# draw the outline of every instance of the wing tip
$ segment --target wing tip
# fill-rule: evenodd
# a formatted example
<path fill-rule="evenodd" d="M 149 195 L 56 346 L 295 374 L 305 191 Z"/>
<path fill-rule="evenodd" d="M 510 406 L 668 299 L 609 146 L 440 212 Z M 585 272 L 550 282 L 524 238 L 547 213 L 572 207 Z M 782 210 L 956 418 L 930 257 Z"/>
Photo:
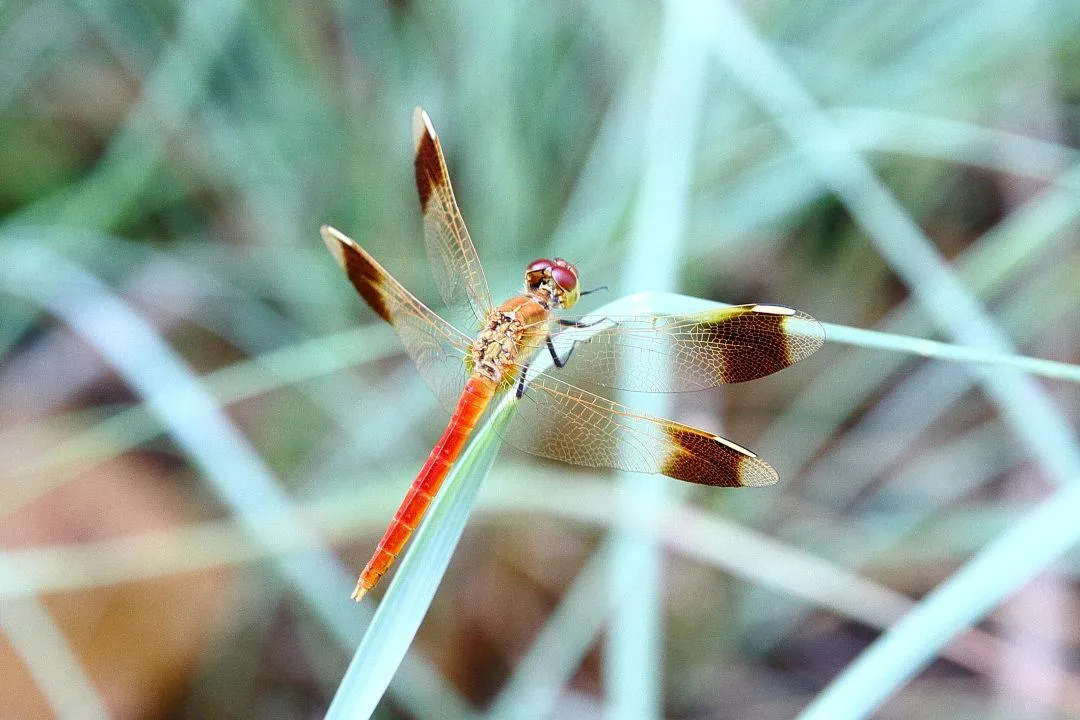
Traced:
<path fill-rule="evenodd" d="M 793 365 L 813 354 L 824 345 L 827 338 L 824 327 L 821 323 L 809 314 L 799 311 L 795 311 L 782 319 L 782 326 L 787 334 L 788 340 L 786 346 L 789 362 Z"/>
<path fill-rule="evenodd" d="M 667 431 L 669 439 L 675 447 L 661 469 L 662 473 L 673 478 L 698 484 L 722 487 L 762 487 L 776 484 L 779 480 L 778 473 L 767 463 L 751 451 L 725 438 L 682 425 L 672 424 Z"/>
<path fill-rule="evenodd" d="M 788 316 L 795 315 L 799 312 L 794 309 L 786 306 L 771 304 L 762 304 L 754 304 L 750 309 L 753 312 Z"/>
<path fill-rule="evenodd" d="M 769 303 L 760 303 L 749 306 L 749 312 L 759 314 L 778 316 L 778 322 L 785 331 L 792 331 L 809 339 L 817 340 L 812 349 L 816 350 L 824 341 L 826 337 L 824 326 L 812 316 L 802 311 L 791 307 Z M 797 358 L 802 359 L 813 350 Z"/>
<path fill-rule="evenodd" d="M 328 224 L 323 224 L 320 228 L 320 233 L 325 241 L 328 242 L 332 241 L 337 242 L 344 240 L 348 240 L 348 238 L 343 232 Z"/>
<path fill-rule="evenodd" d="M 738 465 L 738 479 L 741 487 L 767 487 L 779 483 L 779 475 L 775 469 L 763 460 L 755 456 L 740 458 Z"/>
<path fill-rule="evenodd" d="M 813 354 L 822 347 L 826 339 L 823 326 L 810 315 L 791 307 L 768 302 L 748 305 L 729 306 L 713 311 L 706 311 L 697 316 L 701 330 L 708 340 L 724 350 L 716 366 L 718 383 L 740 383 L 770 375 L 797 363 Z"/>
<path fill-rule="evenodd" d="M 736 453 L 736 476 L 739 487 L 763 487 L 773 485 L 779 482 L 779 475 L 770 465 L 748 449 L 720 436 L 713 436 L 713 440 L 725 446 Z"/>
<path fill-rule="evenodd" d="M 350 245 L 355 246 L 355 243 L 346 235 L 332 226 L 324 223 L 320 228 L 320 233 L 325 245 L 338 264 L 343 268 L 347 268 L 347 259 L 345 253 L 344 246 Z"/>
<path fill-rule="evenodd" d="M 429 116 L 423 108 L 418 105 L 414 107 L 412 115 L 412 126 L 414 146 L 414 150 L 418 149 L 423 138 L 428 135 L 435 139 L 436 135 Z"/>
<path fill-rule="evenodd" d="M 387 303 L 385 287 L 389 277 L 383 268 L 352 239 L 332 226 L 324 223 L 320 229 L 324 243 L 337 263 L 345 272 L 350 281 L 373 310 L 388 323 L 394 324 L 393 316 Z"/>

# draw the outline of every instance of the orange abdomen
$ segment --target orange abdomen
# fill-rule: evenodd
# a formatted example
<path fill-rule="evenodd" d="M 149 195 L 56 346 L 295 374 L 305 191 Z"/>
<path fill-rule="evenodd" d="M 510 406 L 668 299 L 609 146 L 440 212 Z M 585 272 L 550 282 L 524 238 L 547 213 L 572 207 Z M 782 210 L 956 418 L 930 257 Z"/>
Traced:
<path fill-rule="evenodd" d="M 366 592 L 374 587 L 403 549 L 412 532 L 418 526 L 454 462 L 467 442 L 472 431 L 494 394 L 496 387 L 492 380 L 474 374 L 467 382 L 449 424 L 414 481 L 379 543 L 374 554 L 360 575 L 352 597 L 359 601 Z"/>

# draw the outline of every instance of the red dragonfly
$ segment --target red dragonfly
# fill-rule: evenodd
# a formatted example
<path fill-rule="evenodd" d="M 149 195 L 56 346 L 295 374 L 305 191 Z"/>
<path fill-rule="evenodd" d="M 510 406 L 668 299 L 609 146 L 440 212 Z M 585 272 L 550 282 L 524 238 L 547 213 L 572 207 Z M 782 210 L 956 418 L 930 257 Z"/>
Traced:
<path fill-rule="evenodd" d="M 438 137 L 425 111 L 416 107 L 413 117 L 415 178 L 424 222 L 424 237 L 442 297 L 463 330 L 431 311 L 350 238 L 328 225 L 321 228 L 325 244 L 371 309 L 392 325 L 425 380 L 453 416 L 412 485 L 359 579 L 352 597 L 359 601 L 384 575 L 418 525 L 478 421 L 497 394 L 514 391 L 519 401 L 502 439 L 527 452 L 573 464 L 663 475 L 690 482 L 723 487 L 762 486 L 778 482 L 775 470 L 749 450 L 707 431 L 640 413 L 567 382 L 548 372 L 528 371 L 530 361 L 540 352 L 549 352 L 555 369 L 564 367 L 572 354 L 575 383 L 647 392 L 695 390 L 762 377 L 789 366 L 819 349 L 825 336 L 820 324 L 804 313 L 777 305 L 743 305 L 685 315 L 656 315 L 602 318 L 603 325 L 589 338 L 575 342 L 560 355 L 556 345 L 558 334 L 585 324 L 556 316 L 556 311 L 572 308 L 583 294 L 576 267 L 560 258 L 535 260 L 526 267 L 523 292 L 496 306 L 454 195 Z M 632 375 L 616 371 L 624 363 L 635 369 Z"/>

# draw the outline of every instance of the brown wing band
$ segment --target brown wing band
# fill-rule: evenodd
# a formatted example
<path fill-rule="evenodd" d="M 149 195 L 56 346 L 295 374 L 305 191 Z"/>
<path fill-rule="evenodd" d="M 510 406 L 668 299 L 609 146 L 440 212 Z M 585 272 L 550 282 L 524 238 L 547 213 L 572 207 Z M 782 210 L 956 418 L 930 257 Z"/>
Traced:
<path fill-rule="evenodd" d="M 383 268 L 351 242 L 351 240 L 330 226 L 323 226 L 321 230 L 324 242 L 337 262 L 345 271 L 350 281 L 373 310 L 388 323 L 393 324 L 392 316 L 387 301 L 385 290 L 387 274 Z M 355 252 L 346 252 L 346 245 L 355 248 Z"/>
<path fill-rule="evenodd" d="M 782 338 L 787 315 L 754 312 L 753 307 L 748 307 L 738 316 L 723 315 L 725 321 L 711 325 L 702 325 L 699 331 L 706 335 L 708 341 L 717 345 L 750 344 L 754 349 L 752 353 L 726 353 L 723 359 L 723 374 L 726 382 L 737 383 L 768 375 L 790 366 L 793 362 L 786 342 L 776 342 L 777 338 Z"/>

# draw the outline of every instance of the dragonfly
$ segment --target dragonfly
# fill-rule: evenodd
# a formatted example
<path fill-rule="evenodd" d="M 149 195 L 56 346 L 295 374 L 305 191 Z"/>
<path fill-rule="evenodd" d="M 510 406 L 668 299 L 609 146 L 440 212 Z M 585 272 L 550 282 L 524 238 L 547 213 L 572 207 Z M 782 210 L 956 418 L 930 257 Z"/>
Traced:
<path fill-rule="evenodd" d="M 427 253 L 450 321 L 429 309 L 348 236 L 329 225 L 321 228 L 324 243 L 368 306 L 393 327 L 424 380 L 451 414 L 448 425 L 410 487 L 359 579 L 352 597 L 358 601 L 386 574 L 425 514 L 477 424 L 495 397 L 513 392 L 517 401 L 510 424 L 500 431 L 503 441 L 526 452 L 576 465 L 664 475 L 687 482 L 720 487 L 756 487 L 777 483 L 778 475 L 771 466 L 748 449 L 708 431 L 636 411 L 585 388 L 647 392 L 678 392 L 752 380 L 786 368 L 816 351 L 824 341 L 823 327 L 807 314 L 781 305 L 749 304 L 682 315 L 607 316 L 589 323 L 562 316 L 585 295 L 576 266 L 561 258 L 535 260 L 525 267 L 523 292 L 497 305 L 453 192 L 441 144 L 426 113 L 418 107 L 413 112 L 414 164 Z M 560 352 L 560 334 L 598 323 L 604 324 Z M 541 352 L 551 356 L 547 371 L 529 367 Z M 565 380 L 561 373 L 568 365 L 574 374 Z"/>

